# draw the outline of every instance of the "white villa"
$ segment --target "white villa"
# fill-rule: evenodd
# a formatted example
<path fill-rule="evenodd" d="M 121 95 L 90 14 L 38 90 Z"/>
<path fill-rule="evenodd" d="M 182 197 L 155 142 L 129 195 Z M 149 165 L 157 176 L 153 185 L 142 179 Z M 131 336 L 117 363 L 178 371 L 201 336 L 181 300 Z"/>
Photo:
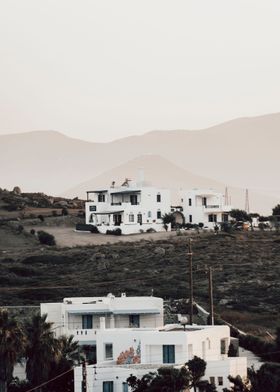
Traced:
<path fill-rule="evenodd" d="M 139 377 L 162 366 L 181 366 L 195 356 L 203 358 L 207 363 L 204 379 L 216 384 L 218 391 L 222 392 L 223 388 L 230 386 L 228 375 L 245 377 L 247 373 L 247 363 L 245 357 L 240 357 L 229 358 L 227 354 L 230 341 L 230 331 L 228 326 L 183 326 L 179 324 L 163 325 L 163 299 L 153 297 L 128 297 L 124 294 L 120 297 L 115 297 L 110 294 L 106 297 L 72 298 L 64 299 L 62 303 L 41 304 L 41 314 L 48 313 L 48 321 L 54 322 L 54 330 L 57 336 L 62 334 L 73 335 L 80 345 L 83 345 L 87 355 L 87 392 L 125 392 L 130 390 L 125 380 L 132 374 Z M 74 369 L 75 379 L 75 392 L 82 392 L 83 366 L 79 366 Z"/>
<path fill-rule="evenodd" d="M 215 191 L 211 189 L 207 189 L 203 190 L 199 189 L 195 189 L 191 190 L 186 190 L 180 192 L 181 201 L 183 209 L 183 214 L 185 219 L 185 223 L 191 223 L 195 224 L 202 223 L 207 227 L 212 228 L 218 223 L 227 222 L 229 218 L 229 213 L 232 209 L 231 205 L 226 204 L 224 195 Z"/>
<path fill-rule="evenodd" d="M 165 231 L 162 221 L 162 216 L 166 213 L 170 213 L 170 191 L 166 189 L 159 189 L 152 187 L 143 187 L 126 180 L 123 185 L 119 187 L 115 187 L 114 182 L 110 188 L 92 191 L 87 191 L 87 200 L 85 208 L 86 219 L 86 223 L 97 227 L 99 231 L 104 234 L 109 230 L 113 230 L 117 228 L 121 229 L 122 234 L 129 234 L 145 232 L 149 229 L 153 229 L 156 231 Z"/>

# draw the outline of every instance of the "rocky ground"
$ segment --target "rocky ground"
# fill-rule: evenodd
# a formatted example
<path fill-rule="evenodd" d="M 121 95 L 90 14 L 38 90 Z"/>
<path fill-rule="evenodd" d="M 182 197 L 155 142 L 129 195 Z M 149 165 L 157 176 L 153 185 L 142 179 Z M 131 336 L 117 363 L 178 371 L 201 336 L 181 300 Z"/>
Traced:
<path fill-rule="evenodd" d="M 117 295 L 124 291 L 129 295 L 153 295 L 174 299 L 188 297 L 188 271 L 187 242 L 189 235 L 172 236 L 162 239 L 154 237 L 134 242 L 119 242 L 99 245 L 69 247 L 63 248 L 44 246 L 39 243 L 35 236 L 23 231 L 19 232 L 15 226 L 1 225 L 0 230 L 0 304 L 5 305 L 36 305 L 44 301 L 58 301 L 67 296 L 79 296 L 102 295 L 112 292 Z M 231 235 L 223 234 L 215 235 L 211 233 L 190 234 L 193 240 L 194 290 L 195 301 L 208 308 L 208 285 L 205 264 L 214 268 L 213 277 L 215 311 L 228 321 L 243 329 L 262 336 L 268 336 L 267 331 L 272 333 L 280 323 L 280 284 L 279 280 L 280 266 L 280 235 L 274 232 L 250 232 Z"/>

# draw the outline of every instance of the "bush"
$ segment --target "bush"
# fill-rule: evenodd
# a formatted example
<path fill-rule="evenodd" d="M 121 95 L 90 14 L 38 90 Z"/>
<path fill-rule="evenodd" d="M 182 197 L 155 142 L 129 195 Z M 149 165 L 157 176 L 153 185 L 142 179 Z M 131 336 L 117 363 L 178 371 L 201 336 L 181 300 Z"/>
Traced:
<path fill-rule="evenodd" d="M 154 233 L 157 231 L 155 229 L 151 228 L 150 228 L 146 230 L 146 233 Z"/>
<path fill-rule="evenodd" d="M 37 236 L 38 234 L 38 238 L 41 244 L 43 244 L 47 245 L 52 246 L 56 245 L 56 242 L 54 236 L 44 231 L 38 231 Z"/>
<path fill-rule="evenodd" d="M 63 216 L 67 216 L 69 213 L 67 208 L 65 207 L 63 207 L 61 211 L 61 215 Z"/>
<path fill-rule="evenodd" d="M 99 233 L 99 231 L 97 227 L 93 225 L 91 225 L 90 232 L 93 233 L 97 233 L 95 234 Z"/>
<path fill-rule="evenodd" d="M 113 230 L 108 230 L 106 231 L 106 235 L 114 235 L 118 236 L 122 234 L 122 232 L 120 228 L 117 228 Z"/>

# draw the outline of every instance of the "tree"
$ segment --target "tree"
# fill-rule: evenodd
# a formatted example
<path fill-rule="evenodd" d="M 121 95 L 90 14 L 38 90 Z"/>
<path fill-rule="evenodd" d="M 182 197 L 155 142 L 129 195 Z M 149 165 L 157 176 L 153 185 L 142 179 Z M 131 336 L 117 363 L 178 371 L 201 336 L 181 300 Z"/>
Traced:
<path fill-rule="evenodd" d="M 15 319 L 11 318 L 6 310 L 0 310 L 0 392 L 6 392 L 8 383 L 12 380 L 13 368 L 16 363 L 21 357 L 24 351 L 25 339 L 24 331 L 20 326 Z"/>
<path fill-rule="evenodd" d="M 193 359 L 188 361 L 186 364 L 191 374 L 191 389 L 193 386 L 195 392 L 197 391 L 197 387 L 202 376 L 203 377 L 204 376 L 206 367 L 206 362 L 202 359 L 196 356 L 195 355 Z"/>
<path fill-rule="evenodd" d="M 85 357 L 81 354 L 79 343 L 76 341 L 74 341 L 74 336 L 72 335 L 68 337 L 62 335 L 58 340 L 59 348 L 61 357 L 58 362 L 54 361 L 51 365 L 50 378 L 53 378 L 58 375 L 65 373 L 65 374 L 49 384 L 49 389 L 53 392 L 70 392 L 74 390 L 74 372 L 70 370 L 75 366 L 80 364 Z"/>
<path fill-rule="evenodd" d="M 26 323 L 27 346 L 26 344 L 26 373 L 28 381 L 34 386 L 39 385 L 49 379 L 50 370 L 52 365 L 60 360 L 61 356 L 59 341 L 56 339 L 52 330 L 52 323 L 46 321 L 47 315 L 39 316 L 41 315 L 35 315 L 30 322 Z M 41 388 L 37 390 L 41 392 Z"/>
<path fill-rule="evenodd" d="M 168 224 L 172 224 L 170 225 L 173 226 L 175 222 L 175 218 L 173 214 L 171 213 L 167 213 L 163 215 L 162 218 L 161 217 L 163 223 L 166 230 L 167 232 Z"/>
<path fill-rule="evenodd" d="M 189 370 L 184 366 L 179 369 L 171 367 L 165 367 L 159 368 L 156 373 L 149 373 L 145 375 L 140 379 L 138 379 L 134 376 L 131 375 L 127 380 L 128 384 L 133 392 L 156 392 L 160 391 L 165 392 L 179 392 L 189 387 L 190 377 Z"/>
<path fill-rule="evenodd" d="M 247 221 L 251 221 L 251 219 L 249 215 L 246 211 L 238 209 L 234 209 L 230 211 L 230 216 L 237 221 L 243 221 L 243 222 Z"/>
<path fill-rule="evenodd" d="M 280 204 L 277 204 L 272 210 L 272 215 L 275 216 L 280 216 Z"/>

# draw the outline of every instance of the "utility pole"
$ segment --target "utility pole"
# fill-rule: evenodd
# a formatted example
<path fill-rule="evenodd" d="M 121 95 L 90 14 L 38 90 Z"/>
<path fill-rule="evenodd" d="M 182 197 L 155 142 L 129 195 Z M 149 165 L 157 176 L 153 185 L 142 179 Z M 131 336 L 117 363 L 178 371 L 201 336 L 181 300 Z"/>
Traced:
<path fill-rule="evenodd" d="M 87 376 L 86 361 L 83 361 L 82 366 L 82 392 L 87 392 Z"/>
<path fill-rule="evenodd" d="M 193 276 L 192 257 L 193 256 L 191 244 L 191 239 L 190 237 L 188 244 L 188 251 L 187 255 L 189 256 L 189 313 L 190 325 L 194 324 L 193 323 Z"/>
<path fill-rule="evenodd" d="M 209 295 L 209 299 L 210 315 L 209 313 L 210 319 L 210 325 L 214 325 L 214 316 L 213 299 L 213 290 L 212 273 L 212 268 L 210 267 L 208 267 L 208 277 Z"/>

